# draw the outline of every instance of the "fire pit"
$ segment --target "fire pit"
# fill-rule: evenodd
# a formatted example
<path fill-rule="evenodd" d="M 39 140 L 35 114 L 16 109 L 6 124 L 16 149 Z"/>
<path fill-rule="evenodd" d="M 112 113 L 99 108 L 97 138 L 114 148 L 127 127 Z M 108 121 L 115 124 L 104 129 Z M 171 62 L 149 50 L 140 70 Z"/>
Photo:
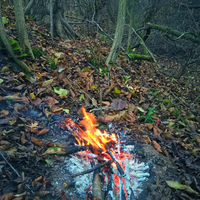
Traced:
<path fill-rule="evenodd" d="M 140 187 L 142 183 L 148 180 L 149 173 L 148 172 L 149 166 L 143 162 L 139 162 L 135 155 L 133 153 L 134 149 L 134 145 L 126 145 L 121 139 L 120 134 L 116 135 L 112 133 L 110 134 L 105 131 L 103 132 L 96 128 L 96 121 L 93 114 L 86 112 L 85 108 L 82 108 L 82 112 L 85 118 L 80 122 L 81 126 L 75 123 L 70 119 L 65 119 L 65 127 L 70 130 L 76 139 L 79 146 L 85 148 L 85 151 L 80 151 L 72 155 L 71 158 L 66 161 L 66 166 L 74 180 L 75 187 L 77 192 L 81 198 L 90 199 L 96 198 L 97 199 L 131 199 L 138 196 L 141 191 Z M 76 146 L 77 151 L 80 150 Z"/>

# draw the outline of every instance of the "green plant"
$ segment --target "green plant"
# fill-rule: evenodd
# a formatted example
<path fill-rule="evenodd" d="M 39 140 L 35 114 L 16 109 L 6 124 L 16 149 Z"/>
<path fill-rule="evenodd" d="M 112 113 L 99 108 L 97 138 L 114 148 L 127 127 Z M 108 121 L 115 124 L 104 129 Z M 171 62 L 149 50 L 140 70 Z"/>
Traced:
<path fill-rule="evenodd" d="M 124 75 L 123 80 L 125 82 L 126 82 L 132 77 L 128 75 Z"/>
<path fill-rule="evenodd" d="M 56 63 L 55 59 L 50 58 L 48 62 L 49 65 L 52 70 L 54 70 L 58 67 L 56 67 Z"/>
<path fill-rule="evenodd" d="M 9 38 L 9 41 L 13 51 L 14 51 L 15 54 L 19 56 L 21 53 L 21 49 L 18 42 L 16 40 L 12 39 L 10 40 Z"/>
<path fill-rule="evenodd" d="M 36 48 L 32 48 L 32 51 L 35 57 L 43 56 L 45 54 L 43 52 Z"/>
<path fill-rule="evenodd" d="M 155 123 L 154 118 L 155 118 L 154 114 L 156 111 L 155 112 L 155 107 L 151 108 L 149 108 L 149 113 L 148 111 L 147 116 L 142 115 L 142 116 L 139 117 L 141 118 L 145 118 L 145 122 L 150 123 L 156 124 Z"/>
<path fill-rule="evenodd" d="M 100 35 L 105 41 L 107 38 L 107 36 L 105 35 L 100 33 Z"/>

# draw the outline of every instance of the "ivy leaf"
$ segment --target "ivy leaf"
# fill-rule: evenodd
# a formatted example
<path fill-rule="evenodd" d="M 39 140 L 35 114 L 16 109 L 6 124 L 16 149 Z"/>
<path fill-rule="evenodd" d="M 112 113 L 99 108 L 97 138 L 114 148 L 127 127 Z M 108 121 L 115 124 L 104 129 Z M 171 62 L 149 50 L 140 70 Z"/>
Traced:
<path fill-rule="evenodd" d="M 3 24 L 4 24 L 8 23 L 8 19 L 7 21 L 6 17 L 2 17 Z"/>
<path fill-rule="evenodd" d="M 90 54 L 92 52 L 89 50 L 85 50 L 85 52 Z"/>
<path fill-rule="evenodd" d="M 57 71 L 60 73 L 65 69 L 63 68 L 62 68 Z"/>
<path fill-rule="evenodd" d="M 54 90 L 54 92 L 60 95 L 65 95 L 66 96 L 68 92 L 66 89 L 62 89 L 62 88 L 55 87 Z"/>
<path fill-rule="evenodd" d="M 69 109 L 63 109 L 65 108 L 61 109 L 66 113 L 68 114 L 69 113 Z"/>
<path fill-rule="evenodd" d="M 0 85 L 3 81 L 3 79 L 0 79 Z"/>
<path fill-rule="evenodd" d="M 82 102 L 82 100 L 86 99 L 84 98 L 84 94 L 81 94 L 80 98 L 79 96 L 79 101 Z"/>
<path fill-rule="evenodd" d="M 121 93 L 119 89 L 116 87 L 115 86 L 114 91 L 111 92 L 115 94 L 120 94 Z"/>

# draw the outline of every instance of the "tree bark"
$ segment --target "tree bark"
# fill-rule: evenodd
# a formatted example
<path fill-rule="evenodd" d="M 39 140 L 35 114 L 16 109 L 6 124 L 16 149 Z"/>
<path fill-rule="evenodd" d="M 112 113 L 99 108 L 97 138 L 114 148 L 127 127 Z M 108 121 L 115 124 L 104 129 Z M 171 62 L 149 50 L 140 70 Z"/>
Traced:
<path fill-rule="evenodd" d="M 19 40 L 20 45 L 24 54 L 28 54 L 29 57 L 33 60 L 35 59 L 30 45 L 26 28 L 24 16 L 22 5 L 22 0 L 14 0 L 14 7 L 16 23 L 17 29 Z"/>
<path fill-rule="evenodd" d="M 64 0 L 52 0 L 53 20 L 53 27 L 54 35 L 56 35 L 62 38 L 68 38 L 73 39 L 77 37 L 79 37 L 78 36 L 71 27 L 68 23 L 64 14 L 65 8 L 64 4 Z M 25 13 L 27 15 L 35 15 L 34 19 L 35 19 L 37 24 L 43 26 L 47 27 L 50 31 L 50 0 L 31 0 L 26 8 Z"/>
<path fill-rule="evenodd" d="M 145 27 L 147 29 L 153 29 L 161 31 L 166 33 L 170 35 L 173 35 L 179 38 L 180 40 L 180 38 L 188 40 L 195 43 L 200 44 L 200 37 L 198 37 L 194 35 L 191 33 L 183 33 L 177 30 L 173 29 L 170 27 L 166 27 L 159 25 L 148 23 L 147 23 Z"/>
<path fill-rule="evenodd" d="M 123 35 L 125 22 L 126 6 L 127 0 L 119 0 L 118 14 L 116 30 L 115 31 L 115 35 L 114 39 L 110 52 L 106 61 L 106 65 L 110 68 L 111 68 L 112 64 L 116 61 L 117 55 L 118 52 L 122 41 L 122 37 Z"/>
<path fill-rule="evenodd" d="M 22 61 L 17 58 L 14 53 L 11 47 L 7 38 L 8 38 L 7 34 L 6 34 L 2 19 L 1 10 L 1 0 L 0 3 L 0 37 L 9 54 L 17 64 L 21 67 L 23 71 L 27 73 L 31 73 L 31 71 L 29 67 Z"/>

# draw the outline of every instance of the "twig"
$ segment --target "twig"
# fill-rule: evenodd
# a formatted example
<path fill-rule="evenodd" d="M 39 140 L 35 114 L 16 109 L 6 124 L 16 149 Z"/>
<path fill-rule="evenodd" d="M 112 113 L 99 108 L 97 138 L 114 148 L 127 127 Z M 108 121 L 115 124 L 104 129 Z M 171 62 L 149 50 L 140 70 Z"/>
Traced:
<path fill-rule="evenodd" d="M 17 175 L 19 178 L 20 176 L 16 169 L 14 168 L 13 167 L 4 156 L 1 151 L 0 154 L 2 157 L 6 162 L 12 169 Z"/>
<path fill-rule="evenodd" d="M 17 171 L 8 161 L 4 156 L 2 153 L 2 151 L 0 151 L 0 154 L 5 161 L 17 175 L 19 177 L 21 177 Z M 34 193 L 26 183 L 25 185 L 32 193 Z"/>
<path fill-rule="evenodd" d="M 147 47 L 148 46 L 146 46 L 144 41 L 136 31 L 133 27 L 132 29 L 137 36 L 141 41 L 143 45 L 146 49 L 150 55 L 153 59 L 154 61 L 158 66 L 160 68 L 159 64 L 158 63 L 155 58 L 151 52 Z"/>
<path fill-rule="evenodd" d="M 200 97 L 200 93 L 195 99 L 193 102 L 194 104 Z"/>
<path fill-rule="evenodd" d="M 171 94 L 177 99 L 185 106 L 188 107 L 188 105 L 187 104 L 182 101 L 184 100 L 182 100 L 175 95 L 172 91 L 169 91 L 170 93 Z"/>
<path fill-rule="evenodd" d="M 109 165 L 114 161 L 110 160 L 109 161 L 99 164 L 96 165 L 92 168 L 84 171 L 80 173 L 73 174 L 72 177 L 74 177 L 82 175 L 93 172 L 94 171 L 101 168 L 106 165 Z"/>

